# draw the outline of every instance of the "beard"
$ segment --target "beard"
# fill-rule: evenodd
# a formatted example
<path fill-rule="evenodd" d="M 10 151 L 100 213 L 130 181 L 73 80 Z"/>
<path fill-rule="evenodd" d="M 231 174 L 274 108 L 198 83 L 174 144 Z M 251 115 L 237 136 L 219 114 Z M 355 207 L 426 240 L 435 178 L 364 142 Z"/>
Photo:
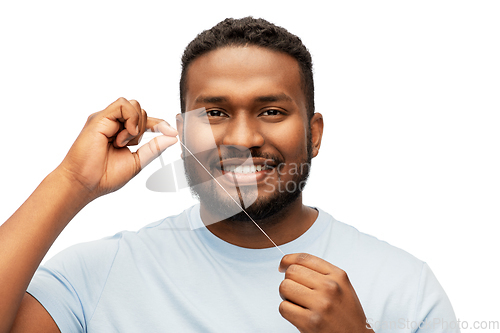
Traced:
<path fill-rule="evenodd" d="M 200 167 L 197 161 L 192 158 L 184 158 L 185 174 L 192 193 L 213 215 L 221 217 L 219 221 L 223 220 L 233 222 L 250 222 L 253 220 L 263 222 L 285 210 L 289 205 L 297 200 L 301 194 L 306 183 L 309 175 L 312 157 L 312 142 L 309 134 L 308 136 L 307 153 L 304 159 L 299 162 L 300 170 L 296 169 L 291 179 L 287 180 L 285 187 L 271 185 L 273 191 L 265 190 L 266 193 L 273 192 L 266 196 L 256 194 L 257 189 L 243 186 L 236 186 L 237 194 L 238 198 L 233 198 L 220 187 L 213 179 L 207 181 L 200 176 Z M 231 150 L 229 146 L 224 147 L 220 147 L 217 156 L 217 160 L 205 167 L 209 170 L 214 169 L 209 167 L 219 161 L 227 158 L 236 157 L 242 157 L 240 152 L 236 150 Z M 261 153 L 257 149 L 250 149 L 251 156 L 255 158 L 260 157 L 273 161 L 274 165 L 279 166 L 285 165 L 279 156 Z M 284 183 L 281 178 L 282 173 L 275 169 L 279 185 Z M 243 198 L 253 198 L 252 203 L 247 207 L 245 207 Z M 248 215 L 234 202 L 239 202 Z M 294 184 L 290 190 L 289 188 L 289 183 Z M 183 155 L 188 157 L 185 150 Z M 206 173 L 204 169 L 201 172 Z"/>

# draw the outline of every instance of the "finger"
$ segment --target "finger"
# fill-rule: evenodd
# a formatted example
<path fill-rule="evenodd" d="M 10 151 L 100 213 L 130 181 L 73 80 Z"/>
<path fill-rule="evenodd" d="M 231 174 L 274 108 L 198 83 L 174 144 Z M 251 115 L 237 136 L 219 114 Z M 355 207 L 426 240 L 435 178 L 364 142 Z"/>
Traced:
<path fill-rule="evenodd" d="M 161 119 L 150 117 L 149 117 L 147 122 L 147 126 L 146 126 L 148 131 L 162 133 L 163 135 L 172 136 L 177 136 L 178 134 L 177 130 L 170 125 L 165 121 Z"/>
<path fill-rule="evenodd" d="M 166 149 L 177 142 L 177 138 L 174 136 L 168 136 L 162 135 L 154 138 L 144 145 L 139 148 L 136 153 L 139 158 L 140 168 L 139 170 L 141 170 L 146 166 L 153 160 L 159 156 Z"/>
<path fill-rule="evenodd" d="M 279 294 L 283 300 L 287 300 L 296 304 L 304 308 L 312 309 L 316 301 L 315 296 L 315 291 L 301 284 L 289 279 L 284 279 L 281 283 L 279 287 Z"/>
<path fill-rule="evenodd" d="M 146 111 L 143 109 L 141 109 L 140 126 L 140 135 L 141 135 L 146 131 L 147 123 L 148 116 Z"/>
<path fill-rule="evenodd" d="M 125 128 L 117 135 L 113 146 L 117 147 L 132 146 L 138 144 L 143 132 L 142 128 L 145 127 L 146 118 L 145 111 L 141 108 L 140 103 L 136 100 L 129 100 L 128 102 L 134 109 L 138 116 L 137 120 L 130 118 L 130 121 L 124 118 L 123 119 L 119 118 L 118 121 L 124 121 Z M 135 124 L 135 131 L 130 131 L 130 127 L 133 127 Z M 128 121 L 131 125 L 127 127 Z"/>
<path fill-rule="evenodd" d="M 139 133 L 137 133 L 137 134 L 132 141 L 135 141 L 138 143 L 143 132 L 142 128 L 146 126 L 144 124 L 147 120 L 147 114 L 145 118 L 145 111 L 137 100 L 129 100 L 130 104 L 135 108 L 139 115 L 137 127 Z M 131 144 L 129 145 L 133 145 L 135 144 Z"/>
<path fill-rule="evenodd" d="M 290 279 L 311 289 L 319 289 L 322 287 L 322 283 L 323 279 L 327 278 L 325 275 L 311 269 L 302 265 L 292 264 L 287 269 L 285 273 L 285 279 Z"/>
<path fill-rule="evenodd" d="M 140 104 L 137 100 L 132 99 L 128 101 L 130 102 L 129 103 L 139 112 L 143 109 L 142 108 Z"/>
<path fill-rule="evenodd" d="M 120 98 L 114 102 L 101 112 L 91 115 L 86 124 L 94 124 L 86 128 L 88 129 L 92 128 L 102 134 L 112 141 L 115 147 L 119 147 L 124 145 L 124 142 L 128 142 L 133 136 L 138 134 L 138 126 L 139 114 L 135 107 L 130 102 L 123 98 Z"/>
<path fill-rule="evenodd" d="M 312 314 L 311 310 L 303 308 L 289 301 L 285 300 L 286 301 L 281 302 L 279 306 L 279 311 L 283 318 L 284 318 L 299 329 L 302 333 L 306 323 L 310 320 L 309 319 Z"/>
<path fill-rule="evenodd" d="M 143 134 L 146 130 L 152 132 L 158 132 L 168 136 L 174 137 L 178 135 L 177 131 L 173 128 L 164 120 L 152 117 L 147 117 L 146 111 L 142 110 L 144 113 L 142 126 L 140 132 L 138 136 L 131 139 L 130 136 L 125 136 L 124 134 L 123 140 L 132 140 L 127 143 L 128 146 L 138 144 Z M 122 146 L 126 144 L 122 144 Z"/>
<path fill-rule="evenodd" d="M 142 109 L 141 112 L 141 116 L 139 119 L 139 131 L 138 135 L 134 136 L 126 145 L 131 146 L 139 144 L 146 129 L 147 119 L 147 115 L 146 111 Z"/>
<path fill-rule="evenodd" d="M 136 107 L 140 106 L 137 101 L 134 101 L 133 104 L 124 98 L 120 98 L 113 103 L 107 108 L 103 111 L 103 116 L 110 120 L 115 121 L 123 122 L 125 128 L 129 134 L 133 135 L 137 135 L 139 131 L 139 120 L 141 113 L 141 109 Z"/>
<path fill-rule="evenodd" d="M 295 264 L 301 265 L 309 268 L 317 272 L 324 274 L 331 274 L 336 272 L 341 271 L 339 268 L 322 259 L 312 255 L 305 253 L 286 254 L 281 260 L 279 268 L 280 272 L 285 272 L 290 265 Z"/>

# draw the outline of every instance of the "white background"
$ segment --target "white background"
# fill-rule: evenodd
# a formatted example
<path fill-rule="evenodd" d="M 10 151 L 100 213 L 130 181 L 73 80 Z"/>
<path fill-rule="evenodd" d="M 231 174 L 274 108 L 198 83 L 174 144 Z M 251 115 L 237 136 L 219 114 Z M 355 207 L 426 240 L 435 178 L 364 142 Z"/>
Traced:
<path fill-rule="evenodd" d="M 251 15 L 265 18 L 300 36 L 312 54 L 315 68 L 316 106 L 325 118 L 325 134 L 319 157 L 314 160 L 311 178 L 304 195 L 306 203 L 326 210 L 336 218 L 405 250 L 428 263 L 447 292 L 460 320 L 500 320 L 499 264 L 500 182 L 500 97 L 500 4 L 496 1 L 336 1 L 327 6 L 313 1 L 289 2 L 253 1 L 156 2 L 106 1 L 3 1 L 0 6 L 0 89 L 1 105 L 0 221 L 5 221 L 24 201 L 44 177 L 58 165 L 78 134 L 90 113 L 101 110 L 120 96 L 139 100 L 150 115 L 175 123 L 174 116 L 179 112 L 178 83 L 182 50 L 198 33 L 225 18 Z M 65 229 L 50 251 L 47 258 L 74 243 L 101 238 L 125 229 L 133 230 L 166 216 L 179 213 L 194 202 L 188 191 L 174 194 L 149 192 L 145 186 L 146 179 L 161 166 L 156 160 L 121 190 L 91 203 Z M 179 158 L 180 148 L 176 146 L 162 155 L 166 162 Z"/>

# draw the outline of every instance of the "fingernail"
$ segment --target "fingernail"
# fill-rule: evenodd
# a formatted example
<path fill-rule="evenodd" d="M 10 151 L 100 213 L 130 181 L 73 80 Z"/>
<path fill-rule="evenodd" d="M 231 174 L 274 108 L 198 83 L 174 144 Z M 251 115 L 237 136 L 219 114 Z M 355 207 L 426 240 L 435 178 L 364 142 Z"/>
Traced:
<path fill-rule="evenodd" d="M 167 126 L 167 127 L 176 132 L 177 132 L 176 128 L 175 128 L 168 123 L 169 122 L 164 121 L 164 122 Z"/>

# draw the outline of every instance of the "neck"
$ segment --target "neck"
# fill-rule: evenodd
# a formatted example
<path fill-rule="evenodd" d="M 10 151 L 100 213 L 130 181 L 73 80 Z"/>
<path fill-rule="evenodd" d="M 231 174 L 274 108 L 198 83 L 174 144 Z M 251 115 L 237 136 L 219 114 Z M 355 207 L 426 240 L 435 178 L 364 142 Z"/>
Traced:
<path fill-rule="evenodd" d="M 278 213 L 264 220 L 256 221 L 265 232 L 278 246 L 294 240 L 299 237 L 312 226 L 318 215 L 317 211 L 302 204 L 302 198 L 300 195 L 296 200 Z M 216 213 L 212 211 L 201 202 L 200 210 L 202 219 L 208 230 L 218 237 L 227 242 L 240 247 L 259 249 L 272 247 L 274 245 L 270 241 L 252 221 L 231 221 L 225 220 L 215 223 L 209 221 L 218 221 Z"/>

